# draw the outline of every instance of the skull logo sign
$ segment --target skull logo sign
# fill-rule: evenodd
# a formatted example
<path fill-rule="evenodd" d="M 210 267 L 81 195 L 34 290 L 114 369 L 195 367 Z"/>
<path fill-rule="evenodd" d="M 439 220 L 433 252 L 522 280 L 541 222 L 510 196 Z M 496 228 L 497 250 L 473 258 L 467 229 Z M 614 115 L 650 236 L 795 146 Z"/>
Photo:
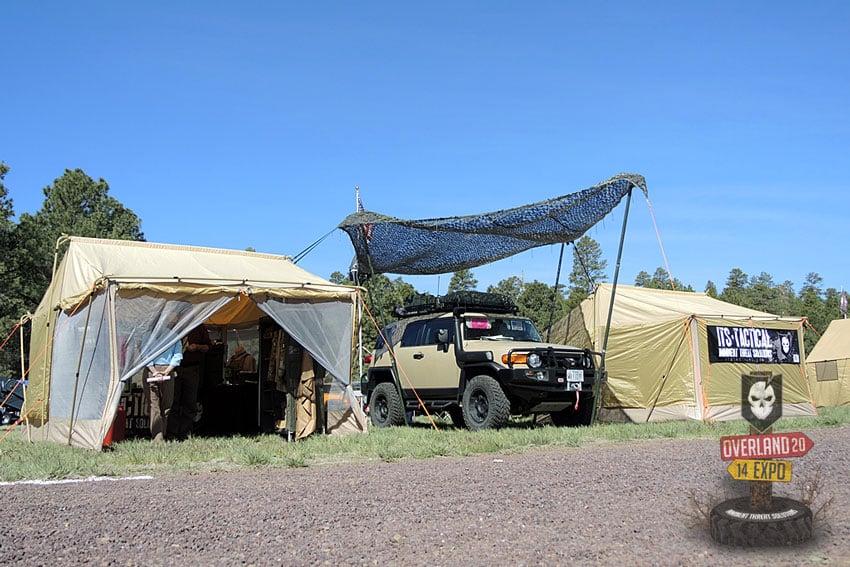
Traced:
<path fill-rule="evenodd" d="M 776 398 L 773 386 L 766 381 L 758 381 L 753 384 L 749 390 L 748 401 L 751 407 L 753 415 L 758 419 L 762 420 L 767 419 L 773 409 Z"/>
<path fill-rule="evenodd" d="M 755 372 L 751 374 L 742 374 L 741 409 L 742 417 L 748 421 L 752 426 L 760 432 L 765 432 L 782 414 L 782 375 L 773 375 L 769 372 Z"/>

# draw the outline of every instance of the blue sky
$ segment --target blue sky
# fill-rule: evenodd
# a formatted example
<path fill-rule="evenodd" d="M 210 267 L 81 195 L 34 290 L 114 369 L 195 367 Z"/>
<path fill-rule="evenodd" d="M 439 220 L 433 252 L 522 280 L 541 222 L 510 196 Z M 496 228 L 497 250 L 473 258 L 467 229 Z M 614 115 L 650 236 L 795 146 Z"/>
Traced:
<path fill-rule="evenodd" d="M 11 169 L 4 181 L 17 213 L 38 211 L 46 188 L 69 167 L 108 181 L 111 195 L 139 215 L 147 240 L 296 255 L 324 235 L 331 234 L 298 264 L 323 277 L 346 270 L 354 251 L 338 223 L 355 208 L 355 185 L 367 209 L 402 218 L 443 217 L 509 208 L 581 190 L 623 171 L 645 175 L 658 231 L 673 275 L 701 292 L 709 279 L 722 288 L 731 269 L 770 274 L 777 284 L 790 279 L 797 291 L 810 271 L 822 275 L 824 288 L 849 287 L 846 219 L 850 197 L 850 5 L 843 1 L 785 2 L 355 2 L 33 2 L 4 3 L 0 47 L 2 57 L 0 157 Z M 632 284 L 637 273 L 665 266 L 647 201 L 637 192 L 631 206 L 619 282 Z M 540 248 L 472 271 L 482 287 L 513 275 L 554 284 L 559 246 Z M 601 244 L 612 277 L 624 208 L 623 204 L 588 233 Z M 445 292 L 448 276 L 404 277 L 422 291 Z M 567 254 L 562 281 L 573 263 Z"/>

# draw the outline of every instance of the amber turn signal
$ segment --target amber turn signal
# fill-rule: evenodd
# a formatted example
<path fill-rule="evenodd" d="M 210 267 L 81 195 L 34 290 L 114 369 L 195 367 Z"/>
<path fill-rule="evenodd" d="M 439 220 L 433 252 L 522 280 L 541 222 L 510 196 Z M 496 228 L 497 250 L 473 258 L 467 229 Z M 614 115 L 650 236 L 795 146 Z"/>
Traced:
<path fill-rule="evenodd" d="M 510 359 L 508 354 L 503 354 L 501 358 L 503 364 L 518 364 L 527 365 L 528 359 L 528 353 L 510 353 Z"/>

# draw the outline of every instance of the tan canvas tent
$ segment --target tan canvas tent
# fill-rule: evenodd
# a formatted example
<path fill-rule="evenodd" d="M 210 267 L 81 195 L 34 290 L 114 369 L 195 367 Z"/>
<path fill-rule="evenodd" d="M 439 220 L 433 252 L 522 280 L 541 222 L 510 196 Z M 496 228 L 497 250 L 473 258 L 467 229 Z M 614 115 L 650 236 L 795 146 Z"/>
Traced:
<path fill-rule="evenodd" d="M 26 416 L 25 434 L 28 438 L 99 449 L 115 418 L 123 387 L 148 361 L 200 324 L 244 324 L 266 316 L 274 322 L 332 376 L 357 419 L 365 429 L 365 421 L 349 386 L 357 289 L 331 283 L 302 269 L 283 256 L 240 251 L 128 241 L 70 237 L 60 245 L 66 251 L 43 298 L 32 318 L 28 380 L 22 415 Z"/>
<path fill-rule="evenodd" d="M 807 358 L 807 370 L 815 401 L 817 407 L 846 406 L 850 405 L 850 319 L 839 319 L 832 321 Z"/>
<path fill-rule="evenodd" d="M 608 379 L 602 390 L 600 419 L 639 422 L 690 419 L 707 421 L 741 419 L 741 375 L 755 370 L 770 371 L 783 377 L 783 416 L 815 415 L 815 411 L 805 374 L 803 343 L 803 319 L 779 317 L 726 303 L 700 293 L 666 291 L 621 285 L 616 287 L 605 361 Z M 600 284 L 595 292 L 553 327 L 551 341 L 602 351 L 613 287 L 609 284 Z"/>

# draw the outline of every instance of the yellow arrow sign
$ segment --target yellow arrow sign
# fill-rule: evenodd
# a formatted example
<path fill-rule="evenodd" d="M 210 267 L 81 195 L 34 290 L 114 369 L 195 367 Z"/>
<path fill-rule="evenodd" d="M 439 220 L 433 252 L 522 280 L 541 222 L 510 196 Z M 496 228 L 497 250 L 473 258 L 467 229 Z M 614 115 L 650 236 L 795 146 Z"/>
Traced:
<path fill-rule="evenodd" d="M 730 463 L 727 470 L 734 480 L 743 480 L 773 482 L 790 482 L 792 477 L 792 462 L 781 460 L 754 460 L 736 459 Z"/>

